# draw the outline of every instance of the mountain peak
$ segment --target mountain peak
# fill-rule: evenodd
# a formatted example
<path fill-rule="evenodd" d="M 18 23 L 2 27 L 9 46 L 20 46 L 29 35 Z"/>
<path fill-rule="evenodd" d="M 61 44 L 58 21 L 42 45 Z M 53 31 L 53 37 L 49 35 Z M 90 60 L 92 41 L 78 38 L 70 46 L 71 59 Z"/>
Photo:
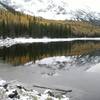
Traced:
<path fill-rule="evenodd" d="M 73 12 L 80 9 L 87 11 L 94 11 L 98 13 L 99 11 L 99 9 L 98 0 L 80 0 L 82 1 L 78 0 L 0 0 L 3 3 L 8 5 L 13 8 L 17 11 L 18 11 L 31 15 L 42 17 L 48 19 L 52 19 L 61 20 L 70 19 L 74 16 L 72 16 L 72 12 Z"/>

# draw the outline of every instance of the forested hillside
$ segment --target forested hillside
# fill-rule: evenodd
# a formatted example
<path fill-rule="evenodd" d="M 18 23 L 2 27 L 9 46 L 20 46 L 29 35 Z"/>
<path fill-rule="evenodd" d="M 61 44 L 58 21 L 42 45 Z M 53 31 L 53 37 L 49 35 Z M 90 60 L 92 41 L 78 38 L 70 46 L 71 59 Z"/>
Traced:
<path fill-rule="evenodd" d="M 52 37 L 66 37 L 71 36 L 71 28 L 70 26 L 66 24 L 58 23 L 48 22 L 41 18 L 38 18 L 26 15 L 19 13 L 13 13 L 6 11 L 2 11 L 1 9 L 0 14 L 0 35 L 4 37 L 9 36 L 9 37 L 13 37 L 17 36 L 18 37 L 22 36 L 35 37 L 45 37 L 43 36 Z"/>
<path fill-rule="evenodd" d="M 100 28 L 99 26 L 95 26 L 91 24 L 87 23 L 89 22 L 74 21 L 70 21 L 66 20 L 67 21 L 62 21 L 58 20 L 58 21 L 51 20 L 47 20 L 39 17 L 35 17 L 31 16 L 16 12 L 12 12 L 3 10 L 0 10 L 0 36 L 4 38 L 9 37 L 35 37 L 33 38 L 39 37 L 37 38 L 46 37 L 57 38 L 74 37 L 87 37 L 91 36 L 93 37 L 100 36 Z"/>

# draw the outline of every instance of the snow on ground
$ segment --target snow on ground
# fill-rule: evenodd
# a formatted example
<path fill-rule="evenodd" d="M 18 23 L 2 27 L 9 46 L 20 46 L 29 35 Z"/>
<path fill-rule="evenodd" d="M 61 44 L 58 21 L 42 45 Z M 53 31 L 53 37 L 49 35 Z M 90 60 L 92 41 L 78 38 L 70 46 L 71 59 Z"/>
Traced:
<path fill-rule="evenodd" d="M 11 39 L 13 38 L 0 39 L 0 47 L 4 46 L 8 47 L 14 45 L 15 44 L 19 44 L 32 43 L 42 43 L 55 42 L 59 42 L 70 41 L 83 40 L 94 40 L 94 41 L 98 40 L 99 42 L 100 38 L 30 38 L 32 37 L 28 38 L 22 37 L 24 38 L 19 37 L 21 38 L 17 38 Z"/>
<path fill-rule="evenodd" d="M 13 82 L 9 82 L 9 83 L 3 80 L 0 80 L 0 100 L 69 100 L 69 98 L 64 95 L 59 95 L 58 97 L 50 90 L 45 90 L 45 92 L 44 93 L 40 93 L 34 90 L 29 90 L 25 88 L 24 89 L 24 85 L 23 87 L 22 85 L 18 83 L 14 84 Z"/>
<path fill-rule="evenodd" d="M 87 72 L 96 72 L 100 73 L 100 63 L 98 64 L 97 64 L 93 66 L 89 69 L 88 68 Z"/>
<path fill-rule="evenodd" d="M 4 85 L 6 82 L 7 81 L 1 80 L 0 81 L 0 86 Z"/>

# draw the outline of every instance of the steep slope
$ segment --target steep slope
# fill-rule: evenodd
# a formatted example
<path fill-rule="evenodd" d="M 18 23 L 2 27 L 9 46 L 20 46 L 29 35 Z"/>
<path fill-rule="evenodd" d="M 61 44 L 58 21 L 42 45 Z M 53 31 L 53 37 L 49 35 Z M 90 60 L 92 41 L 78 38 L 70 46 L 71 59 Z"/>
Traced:
<path fill-rule="evenodd" d="M 73 18 L 73 14 L 72 13 L 77 11 L 78 10 L 82 9 L 82 10 L 87 12 L 87 14 L 90 10 L 91 11 L 99 13 L 99 1 L 97 0 L 75 0 L 77 1 L 71 0 L 0 0 L 1 2 L 10 6 L 16 10 L 17 11 L 23 12 L 27 14 L 38 16 L 48 19 L 57 19 L 55 20 L 61 19 L 59 20 L 69 19 Z M 96 16 L 97 18 L 97 15 Z"/>
<path fill-rule="evenodd" d="M 0 9 L 7 10 L 1 3 L 0 5 Z"/>
<path fill-rule="evenodd" d="M 9 5 L 5 4 L 0 1 L 0 8 L 4 10 L 9 11 L 13 13 L 15 12 L 15 10 L 11 7 Z M 16 12 L 17 12 L 18 11 L 16 11 Z"/>

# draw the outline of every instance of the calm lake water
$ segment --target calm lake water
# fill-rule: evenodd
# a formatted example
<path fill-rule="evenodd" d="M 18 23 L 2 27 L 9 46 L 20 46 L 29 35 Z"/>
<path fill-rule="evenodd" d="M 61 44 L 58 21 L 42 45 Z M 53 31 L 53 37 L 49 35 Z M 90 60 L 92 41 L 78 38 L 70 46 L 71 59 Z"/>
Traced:
<path fill-rule="evenodd" d="M 71 42 L 59 42 L 47 43 L 43 43 L 23 44 L 17 44 L 10 47 L 0 47 L 0 77 L 7 80 L 15 80 L 22 81 L 20 82 L 31 84 L 29 85 L 38 84 L 44 86 L 54 87 L 67 89 L 71 89 L 73 90 L 72 94 L 69 95 L 71 99 L 72 100 L 100 100 L 100 84 L 99 86 L 100 80 L 100 74 L 98 73 L 87 73 L 86 70 L 92 66 L 93 66 L 98 63 L 100 63 L 100 42 L 98 41 L 73 41 Z M 35 61 L 38 60 L 49 57 L 53 57 L 54 56 L 59 56 L 74 57 L 76 58 L 72 60 L 77 63 L 73 63 L 71 64 L 76 64 L 75 66 L 79 68 L 83 67 L 81 68 L 84 70 L 73 71 L 69 72 L 67 69 L 67 71 L 64 69 L 59 69 L 53 70 L 49 68 L 49 69 L 45 67 L 41 67 L 35 64 Z M 27 62 L 33 61 L 33 65 L 26 66 L 23 64 L 29 63 Z M 48 72 L 54 72 L 55 74 L 54 76 L 50 74 L 43 74 Z M 51 75 L 52 76 L 47 76 L 47 75 Z"/>
<path fill-rule="evenodd" d="M 14 45 L 10 47 L 1 47 L 0 50 L 0 61 L 4 63 L 8 63 L 14 66 L 22 65 L 28 62 L 33 61 L 35 62 L 36 60 L 48 57 L 59 56 L 77 56 L 77 60 L 79 58 L 83 58 L 87 56 L 88 54 L 88 62 L 93 58 L 98 57 L 96 56 L 100 57 L 100 42 L 98 41 L 75 41 L 71 42 L 63 42 L 47 43 L 42 43 L 26 44 L 20 44 Z"/>

